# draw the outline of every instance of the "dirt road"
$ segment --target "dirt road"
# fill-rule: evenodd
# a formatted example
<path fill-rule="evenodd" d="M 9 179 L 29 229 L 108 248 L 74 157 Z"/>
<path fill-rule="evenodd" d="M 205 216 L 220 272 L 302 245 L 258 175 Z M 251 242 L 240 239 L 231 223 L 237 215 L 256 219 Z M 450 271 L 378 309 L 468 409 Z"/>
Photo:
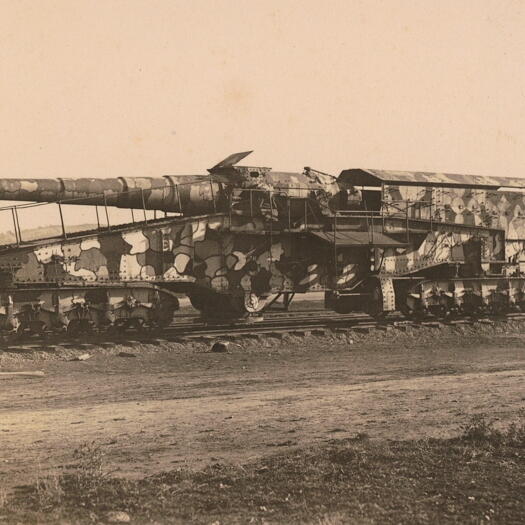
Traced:
<path fill-rule="evenodd" d="M 447 437 L 458 432 L 460 425 L 475 413 L 485 413 L 504 423 L 512 419 L 524 405 L 525 338 L 497 336 L 490 345 L 464 347 L 458 336 L 455 343 L 400 345 L 361 343 L 349 344 L 347 340 L 317 339 L 253 342 L 222 354 L 208 353 L 204 344 L 189 348 L 145 347 L 135 350 L 136 357 L 117 357 L 116 350 L 97 353 L 85 363 L 35 357 L 30 361 L 3 362 L 3 370 L 38 369 L 46 371 L 45 378 L 13 378 L 0 381 L 0 475 L 9 486 L 29 481 L 39 468 L 44 472 L 70 462 L 72 450 L 80 443 L 94 440 L 102 446 L 111 469 L 117 469 L 117 475 L 142 476 L 183 466 L 199 467 L 214 462 L 247 461 L 291 447 L 368 433 L 371 438 Z"/>

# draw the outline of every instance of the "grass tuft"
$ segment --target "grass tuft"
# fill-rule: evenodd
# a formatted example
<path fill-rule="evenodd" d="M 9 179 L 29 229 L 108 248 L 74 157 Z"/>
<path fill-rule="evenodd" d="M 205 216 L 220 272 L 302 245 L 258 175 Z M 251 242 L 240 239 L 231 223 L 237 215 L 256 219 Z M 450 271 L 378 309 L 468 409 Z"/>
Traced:
<path fill-rule="evenodd" d="M 481 445 L 486 445 L 494 447 L 508 447 L 525 448 L 525 422 L 512 422 L 509 427 L 503 430 L 495 428 L 495 421 L 487 419 L 484 414 L 479 414 L 472 417 L 470 421 L 465 424 L 461 427 L 462 431 L 461 440 L 472 444 Z"/>
<path fill-rule="evenodd" d="M 112 477 L 105 466 L 103 449 L 93 443 L 84 445 L 75 451 L 73 468 L 56 475 L 38 479 L 28 492 L 5 500 L 1 514 L 10 523 L 55 523 L 65 520 L 79 524 L 103 521 L 108 511 L 123 511 L 129 514 L 133 523 L 283 523 L 317 525 L 384 523 L 519 523 L 525 512 L 525 502 L 520 496 L 525 488 L 524 418 L 505 429 L 499 429 L 484 417 L 478 416 L 462 426 L 461 434 L 455 439 L 431 439 L 411 441 L 376 441 L 364 435 L 323 445 L 290 451 L 241 466 L 215 464 L 201 471 L 177 470 L 139 480 L 126 480 Z"/>

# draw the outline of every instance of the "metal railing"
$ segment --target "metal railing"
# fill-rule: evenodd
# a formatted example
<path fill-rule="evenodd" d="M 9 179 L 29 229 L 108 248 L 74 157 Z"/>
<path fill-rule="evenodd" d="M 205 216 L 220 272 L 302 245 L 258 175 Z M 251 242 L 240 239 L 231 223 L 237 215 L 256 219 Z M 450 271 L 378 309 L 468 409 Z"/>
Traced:
<path fill-rule="evenodd" d="M 315 208 L 316 199 L 310 195 L 314 190 L 310 188 L 294 187 L 289 190 L 295 192 L 302 192 L 304 196 L 297 196 L 291 195 L 283 189 L 271 190 L 256 188 L 234 188 L 228 195 L 228 211 L 230 219 L 230 224 L 233 224 L 232 219 L 233 215 L 241 215 L 253 218 L 259 217 L 269 219 L 269 227 L 273 228 L 272 223 L 278 223 L 281 230 L 295 231 L 308 229 L 310 224 L 314 226 L 323 224 L 323 220 L 319 217 L 319 213 Z"/>
<path fill-rule="evenodd" d="M 186 212 L 191 211 L 192 201 L 185 202 L 181 192 L 185 186 L 209 184 L 210 212 L 225 212 L 229 214 L 231 226 L 233 215 L 237 214 L 252 217 L 269 218 L 268 225 L 272 232 L 276 229 L 294 231 L 323 228 L 330 224 L 331 216 L 334 235 L 343 223 L 362 221 L 362 226 L 370 235 L 370 244 L 374 242 L 374 232 L 379 231 L 384 234 L 387 228 L 385 224 L 389 219 L 404 218 L 408 243 L 410 219 L 429 220 L 431 229 L 436 220 L 435 213 L 440 210 L 430 201 L 382 201 L 380 210 L 331 210 L 327 201 L 323 202 L 322 192 L 316 193 L 315 189 L 303 187 L 293 187 L 277 189 L 247 188 L 225 188 L 218 196 L 213 180 L 211 179 L 151 188 L 138 188 L 116 193 L 109 192 L 50 202 L 20 204 L 0 207 L 0 211 L 10 211 L 17 245 L 24 243 L 19 216 L 21 210 L 42 206 L 57 205 L 63 239 L 68 237 L 62 206 L 67 205 L 79 205 L 94 206 L 96 215 L 97 228 L 110 230 L 115 226 L 111 221 L 108 207 L 115 206 L 121 209 L 129 209 L 131 216 L 131 225 L 136 223 L 135 211 L 140 209 L 143 216 L 143 223 L 148 224 L 147 210 L 153 211 L 155 221 L 158 211 L 152 202 L 147 202 L 148 192 L 162 190 L 162 195 L 154 197 L 156 202 L 171 203 L 172 212 L 163 211 L 165 218 L 170 212 L 184 217 Z M 138 195 L 136 201 L 142 206 L 126 208 L 122 205 L 127 197 Z M 106 225 L 101 225 L 99 209 L 103 207 Z M 344 219 L 339 226 L 338 219 Z M 322 210 L 326 206 L 326 215 Z M 376 229 L 380 223 L 380 230 Z"/>
<path fill-rule="evenodd" d="M 15 237 L 15 242 L 18 247 L 25 242 L 22 236 L 23 229 L 20 226 L 20 217 L 19 213 L 24 210 L 39 208 L 46 206 L 57 206 L 60 220 L 60 224 L 62 233 L 61 237 L 67 240 L 68 234 L 64 219 L 63 206 L 68 205 L 93 207 L 95 211 L 98 230 L 106 229 L 109 231 L 118 224 L 111 224 L 110 216 L 108 208 L 112 206 L 108 201 L 108 197 L 116 198 L 115 194 L 100 193 L 92 195 L 88 197 L 82 197 L 60 200 L 53 202 L 32 202 L 0 207 L 0 212 L 4 211 L 11 212 Z M 118 196 L 122 196 L 134 194 L 140 194 L 140 199 L 142 204 L 142 208 L 127 208 L 123 206 L 115 206 L 116 208 L 124 210 L 129 210 L 131 215 L 131 224 L 136 224 L 135 215 L 135 210 L 142 210 L 144 219 L 138 223 L 148 224 L 147 210 L 151 211 L 155 214 L 153 220 L 157 220 L 157 210 L 146 206 L 145 192 L 153 190 L 157 191 L 161 189 L 164 191 L 172 189 L 176 192 L 179 211 L 170 212 L 164 211 L 164 218 L 170 213 L 182 215 L 184 214 L 182 202 L 180 195 L 179 185 L 174 185 L 169 187 L 145 189 L 143 188 L 138 188 L 119 193 Z M 103 207 L 106 219 L 106 225 L 101 225 L 99 209 Z M 210 180 L 211 191 L 213 192 L 213 187 Z M 182 184 L 195 184 L 195 182 Z M 102 200 L 101 204 L 98 203 Z"/>

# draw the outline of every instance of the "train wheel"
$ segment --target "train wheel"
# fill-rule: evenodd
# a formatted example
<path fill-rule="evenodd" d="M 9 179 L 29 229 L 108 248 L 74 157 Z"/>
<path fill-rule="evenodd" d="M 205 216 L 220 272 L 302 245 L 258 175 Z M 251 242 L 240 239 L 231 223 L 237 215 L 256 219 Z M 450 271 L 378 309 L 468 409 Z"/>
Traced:
<path fill-rule="evenodd" d="M 380 287 L 378 283 L 373 283 L 370 289 L 367 304 L 366 313 L 378 321 L 387 318 L 388 312 L 383 311 L 383 295 Z"/>
<path fill-rule="evenodd" d="M 7 319 L 6 325 L 6 329 L 11 332 L 14 333 L 20 332 L 19 331 L 21 325 L 21 321 L 15 316 L 9 316 Z"/>
<path fill-rule="evenodd" d="M 418 322 L 425 318 L 425 312 L 421 309 L 417 307 L 417 303 L 415 304 L 416 308 L 411 308 L 404 302 L 398 306 L 399 310 L 404 317 L 408 320 L 414 321 Z"/>
<path fill-rule="evenodd" d="M 508 314 L 511 310 L 510 306 L 508 303 L 501 301 L 495 301 L 490 304 L 489 309 L 489 313 L 494 316 L 504 316 Z"/>
<path fill-rule="evenodd" d="M 193 307 L 200 311 L 203 317 L 211 319 L 237 319 L 246 317 L 251 314 L 259 313 L 263 310 L 267 302 L 267 296 L 260 296 L 253 293 L 248 293 L 241 295 L 220 294 L 209 290 L 196 290 L 189 295 L 190 301 Z"/>
<path fill-rule="evenodd" d="M 333 309 L 336 313 L 341 314 L 348 314 L 358 309 L 358 304 L 356 301 L 355 296 L 349 296 L 339 295 L 333 302 Z"/>
<path fill-rule="evenodd" d="M 337 300 L 335 303 L 334 307 L 334 311 L 339 314 L 349 314 L 352 310 L 352 309 L 351 305 L 343 300 Z"/>
<path fill-rule="evenodd" d="M 134 329 L 138 331 L 143 331 L 146 327 L 146 322 L 144 318 L 142 317 L 136 317 L 134 318 L 130 318 L 126 324 L 124 329 Z"/>
<path fill-rule="evenodd" d="M 258 313 L 262 311 L 265 307 L 267 302 L 267 296 L 259 296 L 253 292 L 249 292 L 244 295 L 244 310 L 250 314 Z"/>
<path fill-rule="evenodd" d="M 16 329 L 16 333 L 20 335 L 24 334 L 37 335 L 41 335 L 46 331 L 47 325 L 42 321 L 34 319 L 30 320 L 21 321 L 19 325 L 18 325 Z"/>
<path fill-rule="evenodd" d="M 211 292 L 205 292 L 201 290 L 195 290 L 188 294 L 188 297 L 191 304 L 196 310 L 201 311 L 205 310 L 209 301 L 209 296 Z"/>
<path fill-rule="evenodd" d="M 230 296 L 219 294 L 210 290 L 202 290 L 198 289 L 188 296 L 193 307 L 199 311 L 200 311 L 202 316 L 209 319 L 221 319 L 231 317 L 239 317 L 238 304 L 236 309 L 231 300 Z"/>
<path fill-rule="evenodd" d="M 73 319 L 67 324 L 66 333 L 70 336 L 76 336 L 80 334 L 81 333 L 81 329 L 80 320 L 78 319 Z"/>
<path fill-rule="evenodd" d="M 111 335 L 118 336 L 122 334 L 125 330 L 125 326 L 121 323 L 112 323 L 114 324 L 110 324 L 107 328 L 107 333 Z"/>
<path fill-rule="evenodd" d="M 178 299 L 170 296 L 166 299 L 161 301 L 156 307 L 154 311 L 153 318 L 154 325 L 160 328 L 164 328 L 168 326 L 172 323 L 174 316 L 175 312 L 179 309 L 180 305 Z"/>
<path fill-rule="evenodd" d="M 46 324 L 42 321 L 36 320 L 31 320 L 33 321 L 29 321 L 27 326 L 28 330 L 31 334 L 40 335 L 41 335 L 45 332 L 46 328 Z"/>
<path fill-rule="evenodd" d="M 399 310 L 402 315 L 407 319 L 412 319 L 412 317 L 413 311 L 406 305 L 399 305 Z"/>
<path fill-rule="evenodd" d="M 432 316 L 439 320 L 443 320 L 447 318 L 448 314 L 448 310 L 445 306 L 441 304 L 439 304 L 435 305 L 429 306 L 429 311 Z"/>
<path fill-rule="evenodd" d="M 82 334 L 88 333 L 92 331 L 92 323 L 87 319 L 72 319 L 68 324 L 66 329 L 66 333 L 71 336 L 76 336 Z"/>

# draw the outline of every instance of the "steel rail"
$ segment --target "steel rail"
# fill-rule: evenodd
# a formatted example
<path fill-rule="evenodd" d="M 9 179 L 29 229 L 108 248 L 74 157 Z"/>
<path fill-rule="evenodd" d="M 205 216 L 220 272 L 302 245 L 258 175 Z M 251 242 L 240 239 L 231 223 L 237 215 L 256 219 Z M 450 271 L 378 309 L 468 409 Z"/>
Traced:
<path fill-rule="evenodd" d="M 393 315 L 385 320 L 377 321 L 363 314 L 334 314 L 329 315 L 307 316 L 303 315 L 295 319 L 285 318 L 270 319 L 259 322 L 230 323 L 226 322 L 213 324 L 200 322 L 186 323 L 172 325 L 161 330 L 131 330 L 118 334 L 106 332 L 94 332 L 73 337 L 63 333 L 46 333 L 42 335 L 19 338 L 2 336 L 0 349 L 6 352 L 51 351 L 59 347 L 78 349 L 109 347 L 119 344 L 126 346 L 138 344 L 200 341 L 229 340 L 240 338 L 281 337 L 286 334 L 304 336 L 313 334 L 322 335 L 363 331 L 429 327 L 437 328 L 450 325 L 503 322 L 514 320 L 525 320 L 525 314 L 509 314 L 504 317 L 486 317 L 479 319 L 460 319 L 446 322 L 433 320 L 419 321 L 406 320 L 400 315 Z M 300 314 L 306 314 L 305 310 Z"/>

